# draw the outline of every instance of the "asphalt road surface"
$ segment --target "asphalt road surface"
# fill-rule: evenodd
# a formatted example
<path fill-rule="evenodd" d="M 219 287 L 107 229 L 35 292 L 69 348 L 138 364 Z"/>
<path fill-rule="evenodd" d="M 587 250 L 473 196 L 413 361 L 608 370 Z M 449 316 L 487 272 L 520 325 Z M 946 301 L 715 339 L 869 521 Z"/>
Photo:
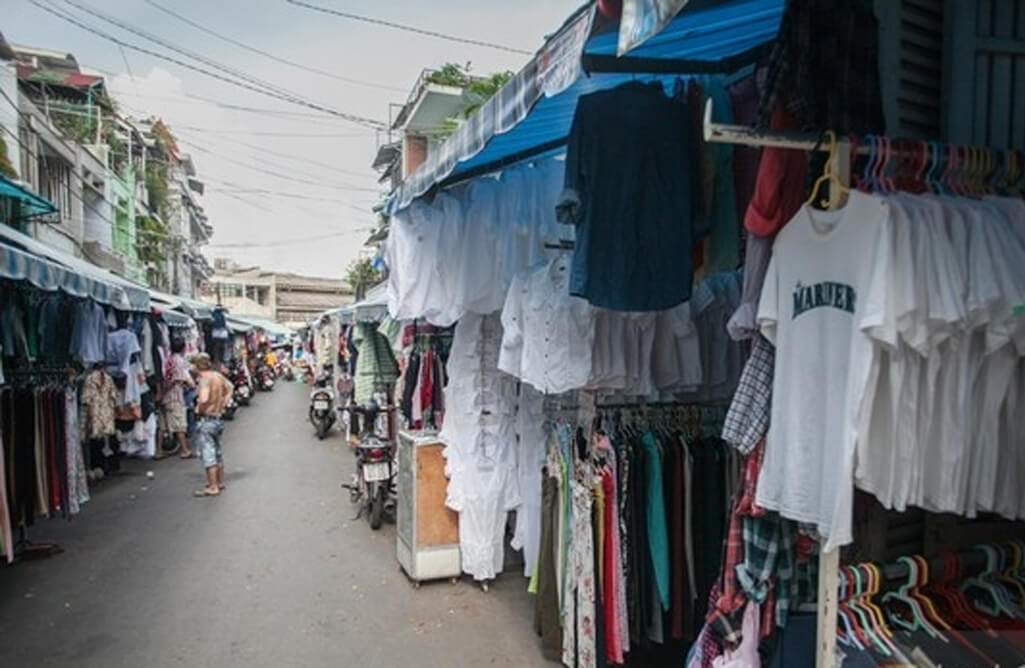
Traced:
<path fill-rule="evenodd" d="M 532 627 L 533 600 L 525 591 L 526 580 L 513 569 L 501 576 L 486 594 L 469 581 L 427 583 L 416 591 L 396 565 L 394 524 L 373 533 L 364 519 L 354 521 L 347 491 L 338 486 L 352 472 L 353 459 L 339 434 L 318 443 L 306 418 L 308 388 L 285 383 L 269 394 L 262 393 L 227 426 L 224 444 L 228 488 L 220 498 L 197 499 L 190 494 L 204 483 L 199 461 L 125 462 L 125 473 L 92 486 L 93 499 L 73 521 L 41 520 L 31 529 L 30 538 L 59 541 L 65 552 L 52 558 L 0 567 L 0 665 L 13 667 L 270 666 L 278 667 L 363 666 L 545 666 Z"/>

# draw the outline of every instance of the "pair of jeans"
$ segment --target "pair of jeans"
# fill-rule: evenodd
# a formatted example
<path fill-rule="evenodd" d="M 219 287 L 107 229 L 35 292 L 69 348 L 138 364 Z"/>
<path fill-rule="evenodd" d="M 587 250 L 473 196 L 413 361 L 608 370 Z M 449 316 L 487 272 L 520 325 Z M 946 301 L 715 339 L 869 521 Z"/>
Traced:
<path fill-rule="evenodd" d="M 221 439 L 224 427 L 223 422 L 220 418 L 202 416 L 198 418 L 196 427 L 195 444 L 204 468 L 212 468 L 223 462 Z"/>

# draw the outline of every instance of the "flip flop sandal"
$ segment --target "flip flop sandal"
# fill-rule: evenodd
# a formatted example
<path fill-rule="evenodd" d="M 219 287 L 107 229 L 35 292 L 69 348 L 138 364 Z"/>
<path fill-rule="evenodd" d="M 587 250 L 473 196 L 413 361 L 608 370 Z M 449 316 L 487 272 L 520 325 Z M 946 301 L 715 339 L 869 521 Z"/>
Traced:
<path fill-rule="evenodd" d="M 193 452 L 188 455 L 179 455 L 180 459 L 187 460 L 189 459 L 193 459 L 197 458 L 197 454 Z"/>
<path fill-rule="evenodd" d="M 199 498 L 210 497 L 214 497 L 219 496 L 220 492 L 211 492 L 205 489 L 197 490 L 193 491 L 193 496 Z"/>

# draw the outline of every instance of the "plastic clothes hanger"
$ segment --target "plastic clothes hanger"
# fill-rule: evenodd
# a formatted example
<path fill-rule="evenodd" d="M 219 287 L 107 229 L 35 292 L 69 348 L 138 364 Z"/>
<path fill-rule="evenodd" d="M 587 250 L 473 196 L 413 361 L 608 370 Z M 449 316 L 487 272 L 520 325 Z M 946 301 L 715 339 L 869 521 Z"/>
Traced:
<path fill-rule="evenodd" d="M 996 572 L 996 561 L 995 552 L 986 546 L 976 546 L 976 549 L 983 553 L 986 559 L 986 567 L 977 577 L 969 578 L 964 581 L 961 587 L 962 593 L 979 592 L 983 596 L 972 600 L 972 605 L 991 617 L 998 617 L 1004 615 L 1013 616 L 1013 612 L 1003 604 L 1002 598 L 998 593 L 995 586 L 987 580 Z"/>
<path fill-rule="evenodd" d="M 814 203 L 822 185 L 828 183 L 830 186 L 829 197 L 820 201 L 823 208 L 834 208 L 838 206 L 843 196 L 850 192 L 850 188 L 843 184 L 834 172 L 832 168 L 838 158 L 837 141 L 835 132 L 828 130 L 824 133 L 829 141 L 829 156 L 824 167 L 824 172 L 814 183 L 811 190 L 811 194 L 804 206 L 810 206 Z"/>
<path fill-rule="evenodd" d="M 876 149 L 875 136 L 869 133 L 865 138 L 869 151 L 868 157 L 865 163 L 861 177 L 858 180 L 858 188 L 866 192 L 873 190 L 871 173 L 874 166 L 876 155 Z"/>
<path fill-rule="evenodd" d="M 857 568 L 864 568 L 867 582 L 866 591 L 862 597 L 861 601 L 873 620 L 876 632 L 894 654 L 898 652 L 897 648 L 892 641 L 893 634 L 887 624 L 881 609 L 873 602 L 872 598 L 879 593 L 880 583 L 880 575 L 877 567 L 871 563 L 867 563 Z"/>
<path fill-rule="evenodd" d="M 887 656 L 891 655 L 890 645 L 876 632 L 875 625 L 870 613 L 862 605 L 862 600 L 864 589 L 861 572 L 856 568 L 848 567 L 848 571 L 855 580 L 855 592 L 849 602 L 850 609 L 854 611 L 860 621 L 859 626 L 875 649 Z"/>
<path fill-rule="evenodd" d="M 890 166 L 893 153 L 891 147 L 891 139 L 883 135 L 880 139 L 883 149 L 883 159 L 879 167 L 879 172 L 878 179 L 882 191 L 886 193 L 891 193 L 895 191 L 895 185 L 892 177 L 890 174 Z"/>
<path fill-rule="evenodd" d="M 894 592 L 887 592 L 882 599 L 889 609 L 899 608 L 902 603 L 910 613 L 910 620 L 895 611 L 888 619 L 894 624 L 903 628 L 910 632 L 922 630 L 932 637 L 937 639 L 941 637 L 940 633 L 926 618 L 920 602 L 909 594 L 909 591 L 919 585 L 919 567 L 915 560 L 906 556 L 901 556 L 897 562 L 906 565 L 908 569 L 908 579 Z"/>
<path fill-rule="evenodd" d="M 924 593 L 920 591 L 920 588 L 929 584 L 930 580 L 929 573 L 929 565 L 927 560 L 919 555 L 911 557 L 919 566 L 919 580 L 917 585 L 908 591 L 908 594 L 917 600 L 920 604 L 922 609 L 929 621 L 942 631 L 948 631 L 952 628 L 948 622 L 942 617 L 936 609 L 931 599 Z"/>
<path fill-rule="evenodd" d="M 866 648 L 862 642 L 862 638 L 857 627 L 857 622 L 854 618 L 853 612 L 849 608 L 847 604 L 849 589 L 849 582 L 844 569 L 840 569 L 839 575 L 841 588 L 839 596 L 840 600 L 838 607 L 838 616 L 843 625 L 843 633 L 838 627 L 838 637 L 847 644 L 851 645 L 860 650 L 865 650 Z"/>

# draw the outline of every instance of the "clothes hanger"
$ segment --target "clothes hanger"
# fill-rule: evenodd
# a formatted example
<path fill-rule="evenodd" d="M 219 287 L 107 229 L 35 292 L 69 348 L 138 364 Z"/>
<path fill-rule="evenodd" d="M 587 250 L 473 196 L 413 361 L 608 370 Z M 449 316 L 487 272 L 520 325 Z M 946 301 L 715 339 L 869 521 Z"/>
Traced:
<path fill-rule="evenodd" d="M 888 592 L 883 596 L 882 601 L 892 613 L 888 617 L 891 622 L 910 632 L 921 630 L 934 638 L 941 638 L 940 632 L 926 619 L 925 613 L 920 602 L 910 595 L 909 591 L 919 585 L 919 570 L 918 563 L 910 557 L 904 555 L 898 559 L 898 563 L 904 564 L 908 569 L 908 579 L 894 592 Z M 910 619 L 906 619 L 897 609 L 902 603 L 910 613 Z"/>
<path fill-rule="evenodd" d="M 835 132 L 828 130 L 824 133 L 829 142 L 829 156 L 825 164 L 824 172 L 813 184 L 809 198 L 805 201 L 805 206 L 813 206 L 822 185 L 828 183 L 830 187 L 828 198 L 819 201 L 823 208 L 835 208 L 845 194 L 850 193 L 850 188 L 843 184 L 833 171 L 832 166 L 838 158 L 837 141 Z"/>
<path fill-rule="evenodd" d="M 929 596 L 920 589 L 930 584 L 930 574 L 928 561 L 923 557 L 919 555 L 915 555 L 911 557 L 918 565 L 919 581 L 917 585 L 908 590 L 908 594 L 918 601 L 928 620 L 943 632 L 951 630 L 951 626 L 938 612 Z"/>
<path fill-rule="evenodd" d="M 841 588 L 839 596 L 840 601 L 838 605 L 838 616 L 843 625 L 843 634 L 838 627 L 838 637 L 843 640 L 848 644 L 860 650 L 866 650 L 866 644 L 863 644 L 863 638 L 857 626 L 857 622 L 847 603 L 849 599 L 850 587 L 850 583 L 847 577 L 845 569 L 840 569 L 838 574 L 840 580 Z"/>
<path fill-rule="evenodd" d="M 880 186 L 880 190 L 884 193 L 891 193 L 895 190 L 893 181 L 889 172 L 892 155 L 891 146 L 891 140 L 885 136 L 881 136 L 880 141 L 882 145 L 882 160 L 878 168 L 878 175 L 877 179 Z"/>
<path fill-rule="evenodd" d="M 887 656 L 891 655 L 890 649 L 886 642 L 876 633 L 873 620 L 868 612 L 861 606 L 861 598 L 864 590 L 861 573 L 857 568 L 847 566 L 848 572 L 855 582 L 855 590 L 848 602 L 849 608 L 857 615 L 858 621 L 857 627 L 861 630 L 869 645 L 873 646 L 876 650 Z"/>
<path fill-rule="evenodd" d="M 981 611 L 992 617 L 999 617 L 1003 615 L 1013 616 L 1012 611 L 1004 606 L 1000 596 L 997 592 L 995 586 L 987 580 L 996 570 L 996 560 L 994 552 L 986 546 L 979 546 L 974 547 L 984 554 L 986 559 L 986 568 L 976 577 L 965 579 L 961 586 L 961 591 L 967 595 L 970 592 L 978 592 L 983 596 L 971 600 L 972 604 Z"/>
<path fill-rule="evenodd" d="M 881 610 L 872 599 L 879 591 L 881 578 L 877 567 L 871 563 L 866 563 L 859 567 L 865 569 L 867 586 L 866 591 L 862 598 L 862 602 L 874 622 L 876 632 L 895 654 L 899 651 L 892 641 L 893 634 L 886 623 L 886 619 Z"/>
<path fill-rule="evenodd" d="M 857 178 L 857 184 L 859 189 L 865 192 L 869 192 L 873 189 L 872 186 L 871 171 L 873 167 L 876 155 L 876 149 L 875 136 L 871 134 L 865 136 L 865 141 L 869 151 L 868 156 L 865 162 L 861 176 Z M 852 155 L 854 154 L 852 149 Z"/>
<path fill-rule="evenodd" d="M 1010 602 L 1015 609 L 1015 614 L 1020 615 L 1025 604 L 1025 585 L 1013 576 L 1015 557 L 1014 550 L 1017 546 L 1011 543 L 994 548 L 997 552 L 998 558 L 998 568 L 995 577 L 999 584 L 1004 588 Z"/>

